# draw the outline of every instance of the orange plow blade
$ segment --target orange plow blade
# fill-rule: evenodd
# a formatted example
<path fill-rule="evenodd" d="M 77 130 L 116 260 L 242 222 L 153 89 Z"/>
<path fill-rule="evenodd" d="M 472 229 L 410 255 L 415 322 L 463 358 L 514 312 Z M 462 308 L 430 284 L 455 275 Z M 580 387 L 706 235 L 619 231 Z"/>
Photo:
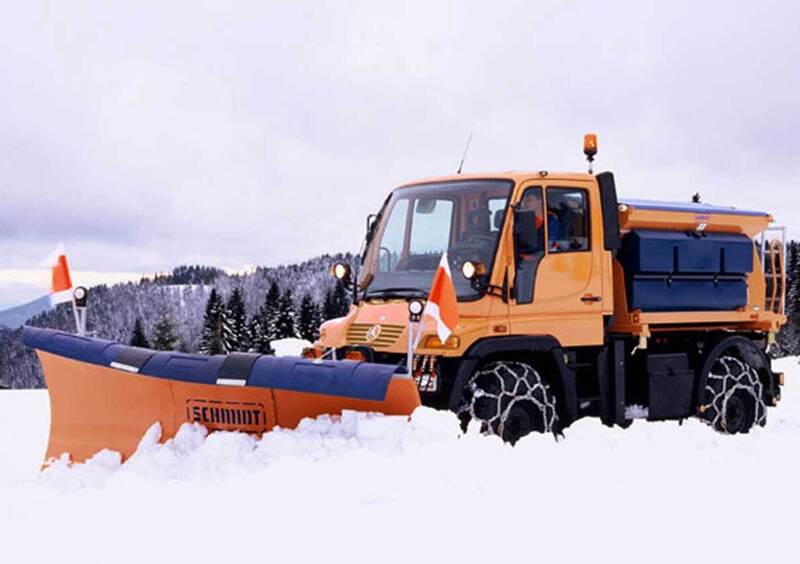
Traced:
<path fill-rule="evenodd" d="M 127 347 L 116 343 L 44 329 L 24 327 L 23 342 L 37 350 L 48 388 L 51 408 L 51 428 L 45 462 L 67 453 L 74 462 L 82 462 L 104 448 L 119 451 L 125 459 L 134 453 L 145 431 L 156 421 L 162 426 L 162 440 L 173 437 L 183 423 L 198 422 L 212 431 L 223 430 L 240 431 L 259 435 L 275 427 L 293 428 L 304 418 L 326 414 L 339 415 L 344 409 L 407 416 L 420 404 L 420 397 L 412 379 L 396 372 L 396 366 L 346 361 L 315 361 L 291 357 L 275 357 L 246 353 L 235 353 L 225 356 L 205 356 Z"/>

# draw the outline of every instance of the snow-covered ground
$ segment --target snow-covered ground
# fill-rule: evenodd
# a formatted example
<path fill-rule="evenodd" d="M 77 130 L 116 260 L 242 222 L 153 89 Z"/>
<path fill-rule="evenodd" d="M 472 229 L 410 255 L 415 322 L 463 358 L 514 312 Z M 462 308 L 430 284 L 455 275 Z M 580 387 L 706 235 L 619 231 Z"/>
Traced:
<path fill-rule="evenodd" d="M 782 404 L 769 412 L 768 426 L 744 436 L 724 437 L 693 419 L 682 424 L 636 421 L 629 430 L 608 429 L 595 420 L 583 420 L 572 426 L 558 443 L 548 436 L 529 436 L 513 448 L 473 432 L 462 436 L 452 414 L 421 409 L 410 420 L 352 413 L 335 422 L 325 418 L 305 422 L 297 431 L 275 431 L 258 440 L 241 434 L 219 433 L 206 438 L 201 428 L 186 427 L 176 440 L 160 445 L 152 434 L 144 439 L 139 453 L 123 466 L 108 452 L 83 466 L 37 471 L 48 431 L 48 408 L 46 392 L 0 392 L 0 554 L 5 562 L 165 562 L 404 562 L 525 561 L 560 562 L 797 562 L 797 518 L 800 513 L 800 368 L 794 358 L 776 363 L 788 376 Z"/>

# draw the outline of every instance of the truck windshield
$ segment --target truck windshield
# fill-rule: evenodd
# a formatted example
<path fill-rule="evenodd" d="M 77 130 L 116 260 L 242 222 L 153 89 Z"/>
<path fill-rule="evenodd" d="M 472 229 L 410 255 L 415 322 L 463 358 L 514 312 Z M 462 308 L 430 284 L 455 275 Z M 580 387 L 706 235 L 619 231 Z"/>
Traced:
<path fill-rule="evenodd" d="M 364 297 L 426 297 L 442 255 L 446 250 L 458 299 L 474 299 L 480 295 L 460 273 L 463 261 L 470 260 L 484 263 L 490 273 L 512 186 L 511 180 L 471 180 L 423 184 L 398 189 L 393 193 L 384 210 L 375 235 L 366 254 L 362 281 L 369 281 Z"/>

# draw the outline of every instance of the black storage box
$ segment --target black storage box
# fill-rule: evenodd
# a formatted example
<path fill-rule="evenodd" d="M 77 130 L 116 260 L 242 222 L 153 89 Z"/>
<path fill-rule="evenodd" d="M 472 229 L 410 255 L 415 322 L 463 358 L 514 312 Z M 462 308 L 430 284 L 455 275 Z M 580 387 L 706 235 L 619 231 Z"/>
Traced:
<path fill-rule="evenodd" d="M 690 367 L 687 353 L 671 353 L 669 354 L 650 354 L 647 359 L 647 370 L 649 389 L 649 407 L 648 420 L 656 420 L 680 418 L 691 415 L 695 378 L 694 372 Z"/>
<path fill-rule="evenodd" d="M 674 311 L 726 311 L 733 310 L 747 305 L 747 292 L 746 275 L 753 270 L 753 243 L 746 235 L 738 234 L 649 230 L 633 230 L 623 238 L 620 259 L 625 272 L 628 303 L 629 308 L 649 312 Z"/>

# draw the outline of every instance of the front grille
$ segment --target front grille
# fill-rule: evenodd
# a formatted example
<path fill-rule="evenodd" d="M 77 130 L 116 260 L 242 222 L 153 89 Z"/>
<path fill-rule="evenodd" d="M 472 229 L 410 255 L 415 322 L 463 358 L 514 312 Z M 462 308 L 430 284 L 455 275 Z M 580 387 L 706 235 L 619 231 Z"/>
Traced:
<path fill-rule="evenodd" d="M 370 331 L 376 324 L 352 324 L 349 328 L 347 334 L 347 340 L 348 344 L 355 344 L 366 345 L 377 349 L 388 348 L 396 342 L 405 329 L 404 325 L 395 325 L 377 324 L 381 328 L 378 335 L 373 341 L 368 341 L 367 336 Z"/>

